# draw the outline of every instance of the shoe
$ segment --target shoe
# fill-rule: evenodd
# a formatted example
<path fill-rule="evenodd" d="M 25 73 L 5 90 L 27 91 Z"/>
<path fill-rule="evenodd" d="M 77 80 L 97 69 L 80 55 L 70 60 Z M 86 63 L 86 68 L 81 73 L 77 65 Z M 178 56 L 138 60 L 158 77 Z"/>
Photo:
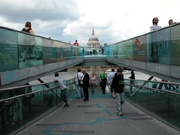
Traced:
<path fill-rule="evenodd" d="M 84 102 L 85 100 L 85 102 L 90 100 L 86 99 L 83 99 Z"/>
<path fill-rule="evenodd" d="M 68 105 L 64 105 L 64 108 L 70 107 L 68 106 L 70 105 L 66 106 Z"/>
<path fill-rule="evenodd" d="M 112 98 L 115 99 L 115 97 Z"/>
<path fill-rule="evenodd" d="M 11 123 L 11 125 L 16 125 L 16 122 L 12 122 L 14 123 Z"/>
<path fill-rule="evenodd" d="M 80 97 L 83 98 L 83 96 Z"/>
<path fill-rule="evenodd" d="M 123 113 L 121 112 L 120 111 L 119 116 L 123 116 Z"/>
<path fill-rule="evenodd" d="M 79 99 L 80 99 L 80 97 L 76 98 Z"/>

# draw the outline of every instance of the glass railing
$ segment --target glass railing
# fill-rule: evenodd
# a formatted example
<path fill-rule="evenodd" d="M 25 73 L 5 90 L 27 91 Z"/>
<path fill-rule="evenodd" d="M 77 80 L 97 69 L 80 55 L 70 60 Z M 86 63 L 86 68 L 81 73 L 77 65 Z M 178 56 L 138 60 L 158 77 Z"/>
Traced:
<path fill-rule="evenodd" d="M 74 59 L 81 58 L 79 57 L 84 57 L 84 51 L 83 47 L 74 45 L 60 41 L 54 40 L 39 36 L 30 34 L 23 32 L 6 28 L 0 26 L 0 36 L 1 34 L 0 43 L 0 72 L 4 72 L 12 70 L 20 69 L 25 68 L 39 66 L 45 64 L 53 63 L 58 62 Z"/>
<path fill-rule="evenodd" d="M 162 64 L 180 66 L 180 35 L 180 23 L 175 24 L 177 25 L 172 25 L 168 27 L 166 27 L 157 31 L 155 31 L 139 36 L 126 40 L 116 43 L 106 47 L 106 57 L 112 57 L 122 59 L 126 59 L 139 61 L 151 63 L 158 63 Z"/>
<path fill-rule="evenodd" d="M 179 103 L 180 99 L 180 84 L 178 83 L 161 82 L 153 81 L 133 80 L 125 80 L 125 84 L 126 90 L 124 93 L 125 93 L 126 99 L 138 105 L 152 113 L 165 121 L 179 128 L 180 128 L 180 122 L 179 124 L 180 118 L 180 107 Z"/>
<path fill-rule="evenodd" d="M 1 116 L 0 121 L 2 121 L 3 121 L 3 124 L 0 123 L 0 127 L 3 127 L 0 130 L 0 134 L 3 135 L 7 135 L 17 131 L 20 128 L 22 128 L 27 124 L 33 120 L 34 120 L 46 114 L 50 109 L 54 109 L 58 107 L 58 105 L 62 104 L 63 102 L 61 99 L 61 91 L 59 88 L 58 84 L 55 82 L 50 82 L 52 83 L 48 83 L 37 85 L 25 86 L 19 87 L 9 88 L 2 90 L 1 88 L 0 93 L 0 110 Z M 67 95 L 68 99 L 76 93 L 75 87 L 73 81 L 74 80 L 72 80 L 63 81 L 67 88 Z M 2 129 L 4 127 L 7 129 Z"/>
<path fill-rule="evenodd" d="M 105 58 L 106 54 L 106 50 L 105 49 L 107 48 L 103 47 L 84 47 L 84 56 L 86 57 L 99 56 L 104 56 Z"/>

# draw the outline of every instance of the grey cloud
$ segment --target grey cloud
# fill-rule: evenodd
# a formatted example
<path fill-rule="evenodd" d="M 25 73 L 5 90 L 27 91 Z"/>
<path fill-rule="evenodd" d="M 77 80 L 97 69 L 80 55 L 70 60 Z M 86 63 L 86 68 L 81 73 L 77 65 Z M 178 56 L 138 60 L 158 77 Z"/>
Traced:
<path fill-rule="evenodd" d="M 1 1 L 0 8 L 0 16 L 4 18 L 7 21 L 12 22 L 16 22 L 18 23 L 28 21 L 36 20 L 38 19 L 44 21 L 49 22 L 57 20 L 67 20 L 72 21 L 77 20 L 80 16 L 77 5 L 75 2 L 67 0 L 66 1 L 64 0 L 58 1 L 58 0 L 51 2 L 52 8 L 47 8 L 45 7 L 49 5 L 43 6 L 45 5 L 41 6 L 40 2 L 37 1 L 37 3 L 33 2 L 38 5 L 28 8 L 27 9 L 24 5 L 24 8 L 22 8 L 25 3 L 17 3 L 17 6 L 10 3 L 8 3 L 5 1 Z M 61 2 L 61 4 L 56 4 L 57 2 Z"/>

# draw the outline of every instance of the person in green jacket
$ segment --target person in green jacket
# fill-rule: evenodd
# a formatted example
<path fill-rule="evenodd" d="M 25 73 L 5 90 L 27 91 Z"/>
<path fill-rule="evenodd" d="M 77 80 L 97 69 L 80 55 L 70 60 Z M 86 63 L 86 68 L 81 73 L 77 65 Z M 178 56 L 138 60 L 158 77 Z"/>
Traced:
<path fill-rule="evenodd" d="M 102 93 L 105 94 L 105 89 L 107 82 L 107 72 L 106 74 L 104 69 L 103 71 L 104 72 L 100 74 L 100 86 L 102 90 Z"/>

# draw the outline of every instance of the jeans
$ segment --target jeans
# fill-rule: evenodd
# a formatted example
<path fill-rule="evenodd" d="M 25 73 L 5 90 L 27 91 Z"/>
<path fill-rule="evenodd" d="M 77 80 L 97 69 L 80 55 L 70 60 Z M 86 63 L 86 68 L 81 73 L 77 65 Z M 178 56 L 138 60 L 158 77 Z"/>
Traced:
<path fill-rule="evenodd" d="M 122 105 L 124 102 L 124 92 L 120 93 L 115 93 L 116 101 L 116 108 L 118 112 L 119 114 L 120 112 L 123 113 L 122 106 Z"/>
<path fill-rule="evenodd" d="M 61 90 L 61 98 L 65 103 L 66 106 L 69 106 L 67 96 L 66 92 L 67 94 L 66 88 L 65 90 Z"/>
<path fill-rule="evenodd" d="M 77 95 L 79 98 L 83 96 L 83 88 L 78 85 L 76 85 Z"/>
<path fill-rule="evenodd" d="M 92 92 L 94 95 L 94 93 L 95 87 L 94 89 L 95 85 L 96 84 L 90 84 L 91 90 L 92 88 Z"/>

